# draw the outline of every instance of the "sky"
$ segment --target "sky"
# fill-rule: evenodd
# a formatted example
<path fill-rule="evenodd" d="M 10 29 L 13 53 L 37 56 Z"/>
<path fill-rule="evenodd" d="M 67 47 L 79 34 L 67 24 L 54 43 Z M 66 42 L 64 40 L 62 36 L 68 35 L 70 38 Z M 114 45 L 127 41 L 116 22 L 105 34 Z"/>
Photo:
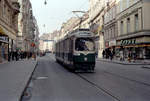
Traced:
<path fill-rule="evenodd" d="M 46 0 L 47 2 L 46 6 L 44 3 L 45 0 L 30 0 L 32 4 L 33 12 L 33 14 L 37 20 L 39 28 L 40 34 L 41 36 L 44 33 L 50 33 L 54 31 L 55 30 L 59 30 L 61 27 L 62 23 L 67 21 L 70 17 L 75 17 L 77 16 L 73 14 L 72 11 L 76 11 L 78 10 L 83 11 L 87 11 L 88 9 L 89 4 L 89 0 Z"/>

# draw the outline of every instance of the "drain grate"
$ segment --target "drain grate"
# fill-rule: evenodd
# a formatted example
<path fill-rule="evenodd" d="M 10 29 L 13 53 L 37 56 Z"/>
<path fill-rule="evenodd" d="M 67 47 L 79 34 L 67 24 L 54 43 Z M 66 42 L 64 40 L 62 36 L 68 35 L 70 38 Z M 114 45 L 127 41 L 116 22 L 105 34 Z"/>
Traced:
<path fill-rule="evenodd" d="M 150 69 L 150 66 L 143 66 L 140 68 Z"/>
<path fill-rule="evenodd" d="M 34 79 L 39 80 L 43 80 L 48 79 L 48 76 L 40 76 L 42 77 L 37 77 Z"/>

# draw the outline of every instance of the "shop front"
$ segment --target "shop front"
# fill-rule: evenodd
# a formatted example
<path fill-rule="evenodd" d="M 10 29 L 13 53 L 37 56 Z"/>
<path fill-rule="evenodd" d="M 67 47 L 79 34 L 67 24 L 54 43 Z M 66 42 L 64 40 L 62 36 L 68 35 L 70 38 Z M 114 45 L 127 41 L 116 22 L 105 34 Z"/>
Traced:
<path fill-rule="evenodd" d="M 128 60 L 129 58 L 133 60 L 137 60 L 150 59 L 150 37 L 148 37 L 144 36 L 146 37 L 141 37 L 129 39 L 118 40 L 117 42 L 117 46 L 118 46 L 120 47 L 116 48 L 116 51 L 118 51 L 118 55 L 117 56 L 122 60 Z"/>
<path fill-rule="evenodd" d="M 115 39 L 113 40 L 105 41 L 105 51 L 104 49 L 105 53 L 105 56 L 106 54 L 105 58 L 109 58 L 111 54 L 113 57 L 113 59 L 116 58 L 116 54 L 115 56 L 116 50 L 115 52 L 116 44 L 116 40 Z M 104 57 L 104 56 L 103 55 L 103 57 Z"/>
<path fill-rule="evenodd" d="M 9 40 L 8 36 L 6 36 L 1 28 L 0 29 L 0 63 L 4 62 L 2 61 L 7 61 L 8 59 L 8 51 L 9 41 L 7 40 Z"/>

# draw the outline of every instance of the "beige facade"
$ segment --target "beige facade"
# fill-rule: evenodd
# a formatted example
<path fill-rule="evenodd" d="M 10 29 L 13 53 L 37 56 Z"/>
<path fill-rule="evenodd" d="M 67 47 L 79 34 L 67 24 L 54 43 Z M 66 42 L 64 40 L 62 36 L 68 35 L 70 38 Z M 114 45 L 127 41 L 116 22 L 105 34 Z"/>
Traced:
<path fill-rule="evenodd" d="M 18 23 L 17 18 L 18 20 L 19 6 L 19 2 L 18 4 L 17 0 L 0 0 L 0 9 L 1 7 L 0 12 L 0 62 L 2 62 L 6 60 L 8 60 L 8 53 L 14 50 L 16 46 L 16 38 L 18 31 Z"/>
<path fill-rule="evenodd" d="M 81 22 L 81 28 L 89 29 L 89 11 L 88 11 L 80 18 L 82 19 Z"/>
<path fill-rule="evenodd" d="M 58 39 L 59 40 L 65 37 L 69 32 L 73 30 L 75 25 L 77 25 L 75 24 L 79 22 L 79 21 L 77 17 L 73 17 L 71 18 L 65 23 L 63 23 L 60 31 L 60 35 Z"/>
<path fill-rule="evenodd" d="M 117 34 L 118 36 L 117 32 L 118 34 L 117 30 L 118 32 L 117 25 L 117 19 L 116 21 L 117 13 L 117 9 L 116 0 L 113 0 L 109 2 L 105 8 L 104 13 L 105 11 L 104 18 L 104 41 L 105 39 L 104 43 L 105 47 L 104 45 L 105 48 L 104 48 L 106 55 L 105 53 L 105 58 L 109 58 L 108 53 L 109 50 L 114 51 L 115 51 L 116 42 Z"/>
<path fill-rule="evenodd" d="M 104 18 L 104 9 L 107 4 L 109 0 L 90 0 L 89 3 L 90 3 L 89 14 L 89 22 L 91 31 L 95 34 L 95 41 L 96 47 L 96 51 L 98 55 L 98 58 L 102 58 L 102 52 L 104 49 L 104 32 L 103 34 L 104 30 L 103 32 Z"/>
<path fill-rule="evenodd" d="M 150 57 L 150 40 L 148 40 L 150 37 L 150 19 L 149 21 L 150 15 L 149 11 L 150 9 L 150 1 L 148 0 L 118 0 L 117 3 L 117 12 L 118 16 L 117 17 L 118 33 L 117 42 L 117 46 L 121 46 L 121 48 L 117 50 L 120 50 L 124 59 L 127 59 L 128 57 L 129 52 L 131 52 L 133 54 L 132 58 L 135 59 L 149 59 Z"/>

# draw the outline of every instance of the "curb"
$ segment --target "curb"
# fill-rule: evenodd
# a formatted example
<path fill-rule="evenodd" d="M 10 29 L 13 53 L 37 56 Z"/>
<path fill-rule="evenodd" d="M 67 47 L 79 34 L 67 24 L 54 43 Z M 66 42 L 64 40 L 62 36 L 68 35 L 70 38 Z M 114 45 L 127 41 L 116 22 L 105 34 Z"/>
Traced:
<path fill-rule="evenodd" d="M 150 63 L 123 63 L 112 61 L 103 60 L 97 59 L 97 61 L 109 62 L 117 64 L 126 65 L 150 65 Z"/>
<path fill-rule="evenodd" d="M 36 61 L 36 64 L 30 76 L 28 81 L 27 82 L 25 87 L 24 88 L 18 101 L 22 101 L 22 100 L 24 93 L 26 90 L 32 78 L 32 76 L 35 71 L 38 64 L 38 61 Z"/>

